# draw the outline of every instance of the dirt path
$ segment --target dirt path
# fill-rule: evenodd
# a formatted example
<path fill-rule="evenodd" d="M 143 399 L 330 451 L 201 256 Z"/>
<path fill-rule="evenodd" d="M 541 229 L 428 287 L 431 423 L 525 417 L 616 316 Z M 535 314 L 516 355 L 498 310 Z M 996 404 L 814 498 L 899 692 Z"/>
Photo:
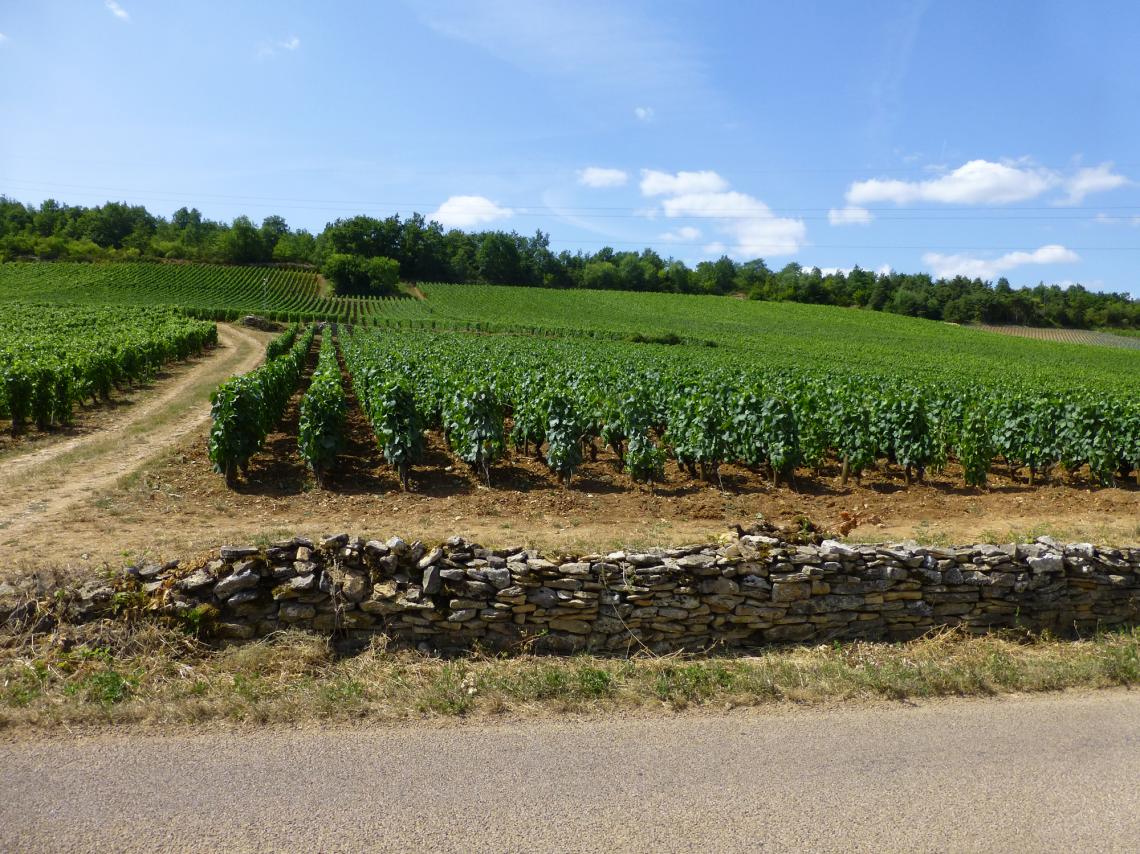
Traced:
<path fill-rule="evenodd" d="M 71 506 L 107 488 L 157 454 L 168 449 L 190 433 L 199 430 L 209 416 L 208 392 L 227 377 L 253 369 L 265 354 L 262 339 L 241 328 L 219 325 L 219 344 L 212 354 L 202 358 L 155 396 L 137 405 L 107 428 L 7 459 L 0 466 L 0 556 L 32 526 L 49 527 L 64 521 Z"/>
<path fill-rule="evenodd" d="M 986 700 L 959 700 L 826 711 L 800 710 L 643 718 L 344 729 L 272 729 L 153 737 L 133 735 L 0 744 L 0 848 L 16 851 L 334 851 L 1013 851 L 1134 851 L 1140 830 L 1140 693 L 1108 691 Z"/>

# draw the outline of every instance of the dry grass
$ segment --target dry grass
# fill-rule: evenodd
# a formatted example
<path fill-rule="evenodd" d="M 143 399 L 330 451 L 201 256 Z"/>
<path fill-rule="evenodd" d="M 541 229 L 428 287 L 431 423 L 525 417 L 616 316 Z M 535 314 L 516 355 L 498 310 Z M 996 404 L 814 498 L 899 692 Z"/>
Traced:
<path fill-rule="evenodd" d="M 622 659 L 582 656 L 569 658 L 475 655 L 450 660 L 386 650 L 380 641 L 357 655 L 340 656 L 326 639 L 302 633 L 283 633 L 267 640 L 215 650 L 178 631 L 146 623 L 108 623 L 85 626 L 81 635 L 13 638 L 0 652 L 0 732 L 50 732 L 61 728 L 119 726 L 177 726 L 210 722 L 250 725 L 359 720 L 384 721 L 461 716 L 599 714 L 709 707 L 986 695 L 1140 684 L 1140 628 L 1103 633 L 1080 641 L 1010 634 L 973 637 L 961 632 L 945 631 L 908 643 L 851 643 L 812 647 L 775 648 L 751 656 L 651 657 Z"/>

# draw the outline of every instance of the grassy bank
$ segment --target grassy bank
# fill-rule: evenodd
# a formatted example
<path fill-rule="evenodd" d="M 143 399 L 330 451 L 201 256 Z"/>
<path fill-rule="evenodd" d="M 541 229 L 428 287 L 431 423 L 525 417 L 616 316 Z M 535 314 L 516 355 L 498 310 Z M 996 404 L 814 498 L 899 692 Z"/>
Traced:
<path fill-rule="evenodd" d="M 629 659 L 471 656 L 447 661 L 410 652 L 389 652 L 378 645 L 352 656 L 339 656 L 323 638 L 286 633 L 264 641 L 217 650 L 170 630 L 145 624 L 89 627 L 84 637 L 62 642 L 13 637 L 0 653 L 0 732 L 47 731 L 78 726 L 139 725 L 173 726 L 200 723 L 269 724 L 356 720 L 391 721 L 433 717 L 487 716 L 505 713 L 532 716 L 636 710 L 675 710 L 693 706 L 757 706 L 787 702 L 809 704 L 849 700 L 987 695 L 1140 684 L 1140 628 L 1104 633 L 1077 642 L 1042 636 L 993 635 L 979 638 L 950 630 L 907 643 L 852 643 L 804 648 L 776 648 L 746 657 L 666 657 Z"/>

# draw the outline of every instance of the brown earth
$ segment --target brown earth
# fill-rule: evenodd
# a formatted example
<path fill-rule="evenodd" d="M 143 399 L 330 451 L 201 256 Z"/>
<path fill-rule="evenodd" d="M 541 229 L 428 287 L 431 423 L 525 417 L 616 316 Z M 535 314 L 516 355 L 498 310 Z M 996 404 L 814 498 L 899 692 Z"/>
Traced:
<path fill-rule="evenodd" d="M 723 488 L 694 480 L 670 462 L 666 483 L 653 489 L 636 483 L 620 471 L 614 453 L 599 449 L 596 461 L 586 461 L 568 489 L 560 485 L 540 460 L 515 452 L 493 468 L 490 488 L 450 454 L 439 434 L 430 435 L 425 463 L 414 470 L 412 491 L 402 493 L 396 473 L 384 464 L 355 400 L 350 400 L 348 442 L 327 490 L 318 488 L 296 451 L 297 394 L 281 426 L 251 463 L 247 478 L 233 491 L 212 470 L 205 449 L 206 403 L 161 444 L 149 442 L 150 462 L 93 461 L 99 475 L 67 471 L 65 501 L 38 493 L 54 511 L 35 513 L 36 523 L 0 531 L 0 553 L 8 569 L 52 565 L 91 567 L 144 556 L 156 559 L 183 558 L 225 543 L 264 542 L 297 532 L 312 536 L 339 531 L 388 537 L 394 534 L 433 542 L 458 533 L 488 544 L 525 544 L 549 550 L 594 550 L 712 540 L 733 524 L 745 524 L 760 516 L 785 524 L 805 518 L 829 530 L 844 529 L 853 540 L 917 540 L 929 543 L 1001 541 L 1047 533 L 1064 538 L 1120 544 L 1140 541 L 1140 491 L 1133 485 L 1104 489 L 1077 475 L 1034 488 L 1002 471 L 984 491 L 964 487 L 957 465 L 908 487 L 895 466 L 866 473 L 861 484 L 840 485 L 837 465 L 817 473 L 801 472 L 795 487 L 774 487 L 760 474 L 733 465 L 722 468 Z M 0 511 L 11 502 L 0 498 Z"/>
<path fill-rule="evenodd" d="M 973 327 L 1001 334 L 1047 341 L 1131 349 L 1140 349 L 1140 339 L 1092 330 L 1031 327 L 1015 325 L 996 325 L 978 324 Z"/>

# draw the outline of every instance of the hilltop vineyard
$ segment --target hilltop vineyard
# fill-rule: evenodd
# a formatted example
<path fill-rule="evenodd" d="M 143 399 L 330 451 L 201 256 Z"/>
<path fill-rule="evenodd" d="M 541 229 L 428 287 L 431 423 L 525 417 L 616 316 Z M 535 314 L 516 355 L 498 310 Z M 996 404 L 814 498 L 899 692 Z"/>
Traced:
<path fill-rule="evenodd" d="M 167 263 L 0 263 L 0 301 L 17 300 L 104 305 L 176 306 L 189 313 L 212 320 L 231 321 L 251 312 L 281 322 L 328 320 L 360 324 L 384 320 L 391 322 L 425 313 L 420 303 L 410 298 L 340 298 L 324 295 L 316 273 L 292 269 Z"/>
<path fill-rule="evenodd" d="M 829 470 L 844 483 L 872 468 L 908 483 L 948 469 L 967 486 L 983 486 L 996 471 L 1034 485 L 1068 472 L 1105 486 L 1134 480 L 1140 467 L 1140 354 L 1133 350 L 1030 340 L 880 312 L 680 294 L 577 291 L 481 285 L 424 284 L 395 299 L 331 297 L 316 273 L 297 269 L 148 263 L 87 264 L 0 264 L 0 296 L 7 318 L 0 355 L 5 370 L 0 412 L 18 430 L 30 420 L 42 426 L 66 423 L 76 402 L 108 395 L 115 385 L 143 379 L 165 361 L 202 349 L 216 334 L 212 322 L 254 312 L 292 325 L 269 349 L 265 367 L 225 384 L 215 395 L 209 458 L 231 483 L 259 451 L 298 393 L 299 454 L 322 485 L 335 484 L 336 459 L 349 423 L 368 422 L 378 452 L 409 489 L 434 434 L 456 462 L 491 484 L 513 453 L 540 460 L 562 484 L 573 484 L 585 462 L 613 453 L 617 468 L 634 481 L 655 484 L 679 476 L 721 485 L 724 466 L 743 467 L 779 486 Z M 315 323 L 328 320 L 318 363 L 310 359 Z M 306 365 L 316 367 L 312 381 L 303 381 Z"/>
<path fill-rule="evenodd" d="M 217 328 L 213 322 L 192 319 L 179 312 L 163 308 L 122 308 L 64 307 L 30 304 L 12 304 L 5 306 L 0 327 L 0 419 L 7 419 L 16 433 L 32 421 L 40 430 L 70 423 L 76 405 L 108 399 L 116 389 L 146 381 L 168 362 L 185 359 L 217 343 Z"/>

